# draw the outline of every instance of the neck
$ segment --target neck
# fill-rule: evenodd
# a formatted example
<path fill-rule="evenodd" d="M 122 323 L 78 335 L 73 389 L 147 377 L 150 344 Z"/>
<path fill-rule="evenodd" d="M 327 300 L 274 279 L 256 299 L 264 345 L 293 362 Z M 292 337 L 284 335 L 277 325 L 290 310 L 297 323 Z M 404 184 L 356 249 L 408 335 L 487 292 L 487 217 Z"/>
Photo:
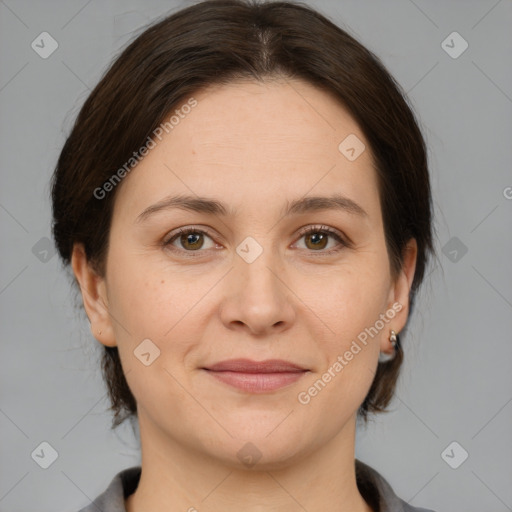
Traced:
<path fill-rule="evenodd" d="M 207 510 L 229 512 L 242 509 L 248 512 L 274 511 L 285 512 L 318 512 L 328 510 L 343 512 L 373 512 L 359 492 L 356 481 L 354 452 L 355 440 L 355 416 L 338 435 L 309 454 L 296 458 L 294 463 L 286 466 L 282 464 L 273 468 L 263 470 L 239 468 L 224 464 L 172 441 L 143 417 L 139 417 L 142 455 L 142 473 L 136 491 L 125 500 L 126 512 L 186 511 L 193 512 Z"/>

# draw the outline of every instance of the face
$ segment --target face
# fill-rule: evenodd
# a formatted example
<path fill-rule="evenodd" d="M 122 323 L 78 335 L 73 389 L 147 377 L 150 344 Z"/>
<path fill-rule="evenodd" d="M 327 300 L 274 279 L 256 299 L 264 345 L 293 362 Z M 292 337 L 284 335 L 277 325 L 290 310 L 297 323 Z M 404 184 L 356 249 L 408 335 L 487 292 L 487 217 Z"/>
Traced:
<path fill-rule="evenodd" d="M 340 438 L 353 427 L 357 410 L 372 384 L 380 350 L 390 351 L 389 330 L 401 331 L 407 319 L 407 298 L 414 269 L 414 260 L 397 279 L 392 279 L 385 242 L 376 175 L 369 145 L 355 121 L 335 99 L 300 80 L 267 83 L 239 82 L 204 90 L 194 95 L 197 105 L 174 126 L 124 179 L 116 193 L 105 276 L 96 280 L 98 292 L 83 296 L 94 333 L 103 344 L 118 347 L 127 381 L 136 399 L 142 434 L 161 441 L 162 449 L 178 449 L 231 464 L 247 463 L 247 457 L 259 460 L 260 466 L 276 467 L 302 457 Z M 197 207 L 172 201 L 175 196 L 191 196 Z M 221 208 L 205 207 L 198 199 L 221 203 Z M 75 260 L 75 272 L 80 276 L 80 267 Z"/>

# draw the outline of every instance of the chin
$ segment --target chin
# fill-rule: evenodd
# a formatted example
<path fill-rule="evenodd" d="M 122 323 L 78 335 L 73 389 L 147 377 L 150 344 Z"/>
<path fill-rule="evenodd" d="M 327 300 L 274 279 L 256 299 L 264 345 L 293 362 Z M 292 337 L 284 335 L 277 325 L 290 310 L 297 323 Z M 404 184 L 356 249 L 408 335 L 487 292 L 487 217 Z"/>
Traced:
<path fill-rule="evenodd" d="M 272 442 L 265 438 L 258 440 L 233 440 L 229 444 L 229 446 L 225 446 L 223 451 L 214 455 L 225 462 L 227 466 L 237 470 L 258 471 L 272 471 L 284 469 L 292 465 L 305 456 L 308 450 L 306 445 L 304 439 L 298 439 L 282 436 L 281 438 L 277 438 Z"/>
<path fill-rule="evenodd" d="M 283 414 L 270 415 L 263 419 L 254 415 L 247 415 L 244 422 L 240 417 L 237 422 L 224 423 L 232 438 L 223 430 L 222 439 L 210 437 L 207 449 L 212 457 L 222 460 L 225 464 L 234 469 L 246 469 L 252 471 L 266 471 L 286 468 L 304 457 L 314 449 L 315 437 L 310 438 L 309 433 L 292 422 L 293 412 L 288 418 Z"/>

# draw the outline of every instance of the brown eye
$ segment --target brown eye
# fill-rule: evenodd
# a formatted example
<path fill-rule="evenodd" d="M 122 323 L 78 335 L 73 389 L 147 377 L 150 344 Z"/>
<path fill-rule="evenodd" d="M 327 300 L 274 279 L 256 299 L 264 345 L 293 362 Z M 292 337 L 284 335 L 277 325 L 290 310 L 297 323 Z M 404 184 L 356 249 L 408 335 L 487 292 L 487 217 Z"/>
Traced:
<path fill-rule="evenodd" d="M 316 226 L 311 226 L 301 231 L 300 236 L 305 239 L 306 248 L 313 252 L 318 252 L 322 254 L 329 254 L 340 250 L 348 245 L 340 235 L 335 231 L 325 226 L 320 227 Z M 324 250 L 327 246 L 331 237 L 338 242 L 338 247 L 328 250 Z"/>
<path fill-rule="evenodd" d="M 177 233 L 173 235 L 164 242 L 164 246 L 168 247 L 173 250 L 184 252 L 203 252 L 199 250 L 212 248 L 214 244 L 209 247 L 204 247 L 205 243 L 205 237 L 212 239 L 205 231 L 197 228 L 190 227 L 180 229 Z M 175 244 L 179 242 L 179 247 Z"/>
<path fill-rule="evenodd" d="M 199 233 L 190 233 L 186 234 L 181 234 L 179 239 L 181 244 L 185 248 L 194 250 L 199 249 L 203 246 L 204 242 L 201 238 L 203 235 Z"/>
<path fill-rule="evenodd" d="M 313 232 L 313 233 L 305 235 L 306 244 L 308 248 L 319 249 L 324 249 L 327 244 L 329 236 L 328 234 L 317 232 Z M 311 248 L 308 244 L 308 241 L 310 241 L 312 245 Z"/>

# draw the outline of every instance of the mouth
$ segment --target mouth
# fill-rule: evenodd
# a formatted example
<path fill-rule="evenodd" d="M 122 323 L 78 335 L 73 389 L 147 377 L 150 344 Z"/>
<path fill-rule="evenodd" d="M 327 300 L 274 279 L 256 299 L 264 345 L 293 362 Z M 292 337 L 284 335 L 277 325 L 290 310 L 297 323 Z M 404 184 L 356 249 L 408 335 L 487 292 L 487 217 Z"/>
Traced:
<path fill-rule="evenodd" d="M 211 365 L 202 369 L 208 374 L 219 381 L 236 388 L 251 393 L 263 393 L 273 391 L 291 385 L 304 376 L 309 370 L 291 362 L 283 360 L 278 360 L 254 361 L 247 359 L 232 359 Z"/>

